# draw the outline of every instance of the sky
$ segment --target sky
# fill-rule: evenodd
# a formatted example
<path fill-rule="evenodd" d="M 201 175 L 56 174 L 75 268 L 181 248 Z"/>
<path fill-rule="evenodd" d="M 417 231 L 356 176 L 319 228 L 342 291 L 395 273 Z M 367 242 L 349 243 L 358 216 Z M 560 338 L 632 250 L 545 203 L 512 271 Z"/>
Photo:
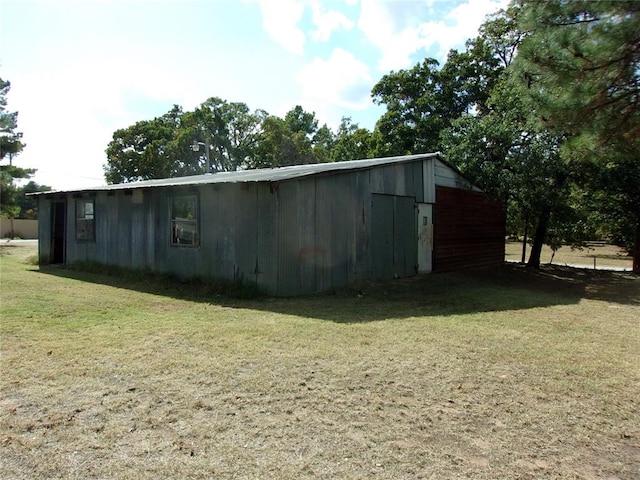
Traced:
<path fill-rule="evenodd" d="M 463 49 L 467 39 L 474 38 L 486 16 L 507 6 L 505 0 L 0 0 L 0 78 L 11 81 L 7 110 L 18 113 L 18 128 L 27 147 L 13 160 L 16 166 L 38 169 L 32 180 L 59 190 L 104 185 L 105 150 L 115 131 L 162 115 L 178 104 L 187 112 L 211 97 L 247 104 L 251 110 L 262 109 L 280 117 L 298 104 L 335 131 L 342 117 L 350 117 L 354 123 L 372 130 L 385 107 L 373 105 L 370 89 L 388 72 L 410 68 L 430 56 L 443 63 L 450 48 Z"/>

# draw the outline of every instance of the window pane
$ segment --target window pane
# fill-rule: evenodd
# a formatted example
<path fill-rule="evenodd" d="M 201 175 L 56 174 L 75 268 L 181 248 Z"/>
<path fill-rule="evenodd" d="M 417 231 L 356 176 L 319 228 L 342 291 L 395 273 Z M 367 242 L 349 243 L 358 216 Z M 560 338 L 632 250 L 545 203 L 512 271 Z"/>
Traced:
<path fill-rule="evenodd" d="M 94 215 L 94 205 L 92 201 L 89 201 L 84 204 L 84 218 L 91 219 L 93 219 Z"/>
<path fill-rule="evenodd" d="M 171 199 L 171 241 L 172 245 L 192 246 L 198 246 L 198 197 L 194 195 L 189 196 L 175 197 Z"/>
<path fill-rule="evenodd" d="M 76 240 L 87 241 L 95 241 L 94 207 L 94 199 L 78 199 L 76 202 Z"/>
<path fill-rule="evenodd" d="M 197 211 L 196 198 L 197 197 L 192 196 L 188 197 L 178 197 L 173 199 L 172 208 L 172 220 L 177 220 L 181 219 L 190 220 L 196 220 Z"/>

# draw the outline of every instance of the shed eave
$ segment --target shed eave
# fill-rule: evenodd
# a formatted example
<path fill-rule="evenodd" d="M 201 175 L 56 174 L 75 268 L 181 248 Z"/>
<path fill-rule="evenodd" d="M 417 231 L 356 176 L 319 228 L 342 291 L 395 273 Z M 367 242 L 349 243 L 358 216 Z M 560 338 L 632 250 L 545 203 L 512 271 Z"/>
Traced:
<path fill-rule="evenodd" d="M 314 175 L 357 170 L 364 170 L 379 166 L 410 162 L 434 158 L 442 159 L 440 152 L 430 153 L 337 162 L 296 165 L 265 169 L 247 170 L 171 178 L 149 180 L 76 189 L 31 193 L 30 196 L 43 196 L 48 197 L 60 194 L 89 193 L 94 192 L 142 189 L 162 187 L 175 187 L 241 183 L 280 182 Z"/>

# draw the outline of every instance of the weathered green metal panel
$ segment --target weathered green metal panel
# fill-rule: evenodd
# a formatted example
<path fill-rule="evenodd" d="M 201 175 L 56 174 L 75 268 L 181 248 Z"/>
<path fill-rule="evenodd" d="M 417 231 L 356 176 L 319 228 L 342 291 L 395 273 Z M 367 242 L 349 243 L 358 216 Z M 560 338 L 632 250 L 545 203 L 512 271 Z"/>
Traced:
<path fill-rule="evenodd" d="M 355 184 L 354 189 L 355 195 L 353 207 L 353 215 L 350 227 L 354 235 L 350 237 L 351 261 L 347 282 L 353 282 L 371 277 L 371 255 L 369 250 L 371 209 L 371 196 L 369 187 L 370 183 L 370 170 L 354 172 L 355 180 Z"/>
<path fill-rule="evenodd" d="M 278 244 L 278 196 L 269 183 L 261 183 L 255 185 L 255 235 L 256 241 L 255 252 L 251 252 L 249 259 L 254 265 L 248 277 L 255 281 L 261 289 L 270 294 L 275 294 L 276 290 L 278 274 L 277 248 Z"/>
<path fill-rule="evenodd" d="M 319 291 L 330 289 L 333 285 L 332 280 L 332 270 L 334 263 L 338 258 L 338 253 L 334 248 L 334 228 L 335 204 L 337 200 L 336 195 L 336 188 L 327 177 L 323 178 L 319 178 L 316 182 L 315 201 L 316 204 L 314 222 L 316 231 L 316 235 L 313 243 L 305 253 L 306 260 L 315 266 L 315 288 Z"/>
<path fill-rule="evenodd" d="M 38 250 L 39 262 L 42 264 L 49 264 L 51 261 L 51 236 L 52 226 L 51 222 L 52 218 L 52 199 L 45 197 L 38 197 Z"/>
<path fill-rule="evenodd" d="M 297 291 L 304 292 L 313 292 L 317 289 L 316 285 L 317 281 L 316 272 L 322 268 L 322 257 L 319 250 L 316 223 L 316 206 L 318 202 L 316 198 L 316 178 L 297 180 L 297 196 L 296 205 L 290 205 L 290 210 L 297 210 L 297 220 L 298 244 L 293 259 L 297 273 Z"/>
<path fill-rule="evenodd" d="M 277 250 L 278 262 L 277 295 L 293 295 L 299 290 L 298 285 L 297 259 L 301 253 L 300 248 L 298 209 L 298 195 L 299 181 L 294 181 L 278 184 L 278 245 Z"/>
<path fill-rule="evenodd" d="M 394 196 L 394 276 L 399 277 L 410 276 L 416 274 L 417 254 L 417 241 L 416 222 L 415 197 Z"/>
<path fill-rule="evenodd" d="M 372 194 L 371 223 L 371 252 L 372 272 L 375 279 L 388 279 L 393 278 L 394 268 L 393 264 L 394 258 L 394 204 L 392 196 L 386 195 Z"/>
<path fill-rule="evenodd" d="M 330 183 L 330 187 L 333 191 L 331 197 L 324 200 L 330 202 L 331 210 L 330 250 L 331 254 L 331 289 L 347 283 L 349 267 L 351 262 L 350 253 L 350 246 L 352 234 L 351 225 L 354 215 L 354 210 L 357 203 L 357 193 L 355 189 L 355 174 L 348 174 L 324 179 Z"/>
<path fill-rule="evenodd" d="M 417 241 L 415 211 L 415 199 L 411 197 L 392 195 L 384 195 L 372 194 L 371 247 L 373 274 L 375 278 L 382 279 L 409 276 L 415 274 L 415 267 L 417 260 Z"/>
<path fill-rule="evenodd" d="M 231 172 L 227 175 L 198 177 L 194 179 L 171 179 L 128 187 L 112 187 L 41 197 L 40 254 L 42 258 L 51 256 L 51 202 L 58 198 L 66 201 L 66 260 L 92 260 L 129 267 L 147 267 L 158 272 L 170 272 L 182 277 L 203 276 L 230 280 L 236 278 L 256 282 L 267 293 L 286 296 L 322 291 L 367 278 L 389 278 L 414 274 L 417 260 L 417 230 L 415 204 L 430 200 L 434 192 L 431 182 L 443 177 L 442 170 L 446 165 L 430 157 L 426 158 L 381 160 L 344 165 L 290 167 L 259 172 Z M 171 246 L 170 202 L 172 195 L 198 194 L 200 241 L 197 247 Z M 96 242 L 75 241 L 75 203 L 72 195 L 80 196 L 96 194 Z"/>

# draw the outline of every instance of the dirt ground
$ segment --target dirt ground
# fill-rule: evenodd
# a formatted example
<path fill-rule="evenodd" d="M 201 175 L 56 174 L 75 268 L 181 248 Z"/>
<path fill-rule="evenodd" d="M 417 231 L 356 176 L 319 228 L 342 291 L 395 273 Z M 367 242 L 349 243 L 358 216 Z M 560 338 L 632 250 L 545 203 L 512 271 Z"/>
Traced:
<path fill-rule="evenodd" d="M 576 266 L 586 268 L 609 269 L 614 269 L 631 271 L 632 267 L 632 257 L 628 255 L 624 249 L 614 245 L 598 242 L 589 242 L 584 248 L 578 249 L 574 249 L 566 246 L 559 249 L 554 253 L 549 246 L 543 246 L 541 258 L 541 263 L 565 266 Z M 522 242 L 507 241 L 505 247 L 505 260 L 519 262 L 522 257 Z M 530 245 L 526 246 L 526 259 L 530 253 Z"/>

